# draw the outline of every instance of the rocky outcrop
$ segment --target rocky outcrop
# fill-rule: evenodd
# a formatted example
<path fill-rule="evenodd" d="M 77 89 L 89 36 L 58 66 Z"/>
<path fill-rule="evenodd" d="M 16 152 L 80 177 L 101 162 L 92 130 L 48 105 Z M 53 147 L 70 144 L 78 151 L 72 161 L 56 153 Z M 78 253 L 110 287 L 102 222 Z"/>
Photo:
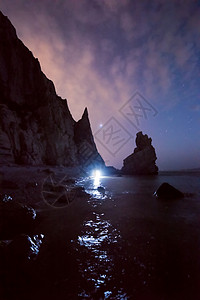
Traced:
<path fill-rule="evenodd" d="M 20 263 L 23 265 L 30 262 L 31 261 L 36 259 L 38 255 L 43 241 L 44 235 L 42 234 L 32 235 L 30 236 L 26 234 L 20 234 L 14 238 L 8 246 L 6 250 L 7 250 L 7 258 L 9 258 L 11 262 L 16 264 L 16 262 Z"/>
<path fill-rule="evenodd" d="M 30 233 L 33 229 L 36 223 L 35 221 L 36 217 L 36 212 L 33 208 L 23 204 L 18 203 L 12 200 L 12 197 L 10 196 L 5 195 L 0 201 L 0 239 L 11 239 L 17 235 L 17 234 L 24 233 Z"/>
<path fill-rule="evenodd" d="M 125 158 L 123 162 L 122 173 L 131 175 L 138 174 L 148 174 L 157 174 L 158 172 L 158 168 L 155 163 L 156 159 L 157 159 L 154 147 L 151 145 L 152 141 L 153 140 L 146 135 L 147 134 L 143 135 L 142 132 L 138 132 L 136 136 L 136 146 L 138 146 L 134 149 L 134 153 L 133 153 L 126 158 Z"/>
<path fill-rule="evenodd" d="M 184 194 L 180 191 L 171 185 L 165 182 L 157 189 L 158 190 L 154 193 L 159 199 L 172 200 L 180 198 L 183 198 L 184 196 Z"/>
<path fill-rule="evenodd" d="M 104 163 L 97 151 L 92 134 L 88 117 L 87 110 L 79 122 L 75 122 L 68 108 L 67 100 L 60 98 L 56 93 L 53 83 L 45 76 L 41 70 L 39 62 L 17 37 L 15 29 L 7 18 L 0 11 L 0 117 L 0 164 L 13 163 L 35 165 L 56 165 L 73 166 L 80 165 L 83 159 L 84 154 L 80 155 L 80 145 L 86 143 L 93 150 L 93 158 L 90 162 L 95 162 L 96 158 L 104 165 Z"/>

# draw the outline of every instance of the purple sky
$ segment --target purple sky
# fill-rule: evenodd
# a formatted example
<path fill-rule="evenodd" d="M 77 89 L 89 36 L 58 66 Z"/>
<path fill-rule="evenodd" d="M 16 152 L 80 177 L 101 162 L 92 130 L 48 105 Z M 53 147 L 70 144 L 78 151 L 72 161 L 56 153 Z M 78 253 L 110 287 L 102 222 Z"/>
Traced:
<path fill-rule="evenodd" d="M 5 0 L 0 2 L 0 8 L 4 14 L 8 16 L 15 27 L 20 38 L 39 60 L 43 71 L 54 83 L 58 94 L 67 99 L 70 110 L 75 120 L 80 118 L 86 105 L 88 107 L 91 124 L 98 150 L 108 165 L 121 167 L 123 159 L 133 151 L 137 131 L 141 130 L 151 136 L 158 158 L 157 163 L 160 170 L 165 170 L 200 167 L 200 1 L 188 0 L 133 1 L 129 0 L 38 0 Z"/>

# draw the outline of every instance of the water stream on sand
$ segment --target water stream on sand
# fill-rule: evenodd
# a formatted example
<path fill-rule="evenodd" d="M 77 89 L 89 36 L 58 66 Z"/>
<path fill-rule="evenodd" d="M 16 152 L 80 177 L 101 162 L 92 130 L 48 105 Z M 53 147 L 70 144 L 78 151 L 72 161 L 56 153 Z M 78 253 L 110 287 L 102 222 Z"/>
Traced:
<path fill-rule="evenodd" d="M 99 178 L 94 178 L 89 180 L 87 179 L 79 183 L 86 187 L 86 191 L 91 197 L 88 201 L 93 208 L 91 215 L 88 215 L 82 226 L 82 230 L 76 241 L 73 241 L 79 252 L 79 271 L 83 279 L 84 285 L 79 287 L 80 289 L 78 296 L 81 299 L 128 299 L 125 291 L 123 288 L 123 269 L 120 275 L 121 279 L 117 278 L 119 276 L 117 268 L 117 260 L 121 259 L 119 250 L 122 249 L 123 241 L 119 231 L 105 217 L 105 213 L 98 213 L 98 207 L 102 205 L 102 203 L 108 199 L 111 199 L 111 195 L 102 188 L 98 192 L 98 188 L 101 184 Z"/>

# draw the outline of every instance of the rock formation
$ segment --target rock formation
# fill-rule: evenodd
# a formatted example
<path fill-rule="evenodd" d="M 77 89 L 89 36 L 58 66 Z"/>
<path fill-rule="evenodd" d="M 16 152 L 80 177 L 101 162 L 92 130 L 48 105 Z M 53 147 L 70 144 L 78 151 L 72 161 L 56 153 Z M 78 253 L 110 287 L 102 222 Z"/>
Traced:
<path fill-rule="evenodd" d="M 122 173 L 131 175 L 138 174 L 153 174 L 151 175 L 159 173 L 158 172 L 158 168 L 155 163 L 156 159 L 157 159 L 154 147 L 151 145 L 152 139 L 147 136 L 148 135 L 143 135 L 142 132 L 138 132 L 136 136 L 136 145 L 137 147 L 135 148 L 133 153 L 126 158 L 125 158 L 123 162 Z"/>
<path fill-rule="evenodd" d="M 103 160 L 99 154 L 96 147 L 92 133 L 88 116 L 88 112 L 86 107 L 85 109 L 82 118 L 77 122 L 75 123 L 74 130 L 74 139 L 77 147 L 79 163 L 84 166 L 87 167 L 91 168 L 100 166 L 100 168 L 104 164 Z"/>
<path fill-rule="evenodd" d="M 97 151 L 92 134 L 86 109 L 82 118 L 78 123 L 74 121 L 68 107 L 67 101 L 57 96 L 53 83 L 45 76 L 41 70 L 39 62 L 17 37 L 15 29 L 7 18 L 0 11 L 0 118 L 0 163 L 3 164 L 11 163 L 37 165 L 42 164 L 71 166 L 80 165 L 81 162 L 85 164 L 88 159 L 80 149 L 85 144 L 92 152 L 91 163 L 105 164 Z"/>
<path fill-rule="evenodd" d="M 11 239 L 17 235 L 17 234 L 24 233 L 31 233 L 36 223 L 36 212 L 33 208 L 26 205 L 21 204 L 14 201 L 11 196 L 9 196 L 5 195 L 0 201 L 0 239 Z M 2 198 L 1 196 L 0 194 L 0 198 Z"/>
<path fill-rule="evenodd" d="M 172 200 L 185 197 L 184 196 L 184 194 L 171 185 L 165 182 L 157 189 L 158 190 L 154 193 L 159 199 L 163 199 L 168 200 L 168 199 Z"/>

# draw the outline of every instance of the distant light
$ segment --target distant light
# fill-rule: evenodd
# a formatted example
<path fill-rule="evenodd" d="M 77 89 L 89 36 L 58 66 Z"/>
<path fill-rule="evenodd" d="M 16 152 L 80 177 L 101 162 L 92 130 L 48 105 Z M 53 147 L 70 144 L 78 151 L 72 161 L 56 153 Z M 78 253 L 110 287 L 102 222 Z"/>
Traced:
<path fill-rule="evenodd" d="M 94 173 L 94 177 L 98 179 L 101 177 L 101 173 L 100 170 L 95 170 Z"/>
<path fill-rule="evenodd" d="M 95 188 L 97 188 L 100 184 L 101 171 L 99 170 L 94 170 L 93 174 L 94 180 L 93 185 L 94 183 Z"/>
<path fill-rule="evenodd" d="M 103 126 L 102 122 L 99 126 L 101 129 Z"/>

